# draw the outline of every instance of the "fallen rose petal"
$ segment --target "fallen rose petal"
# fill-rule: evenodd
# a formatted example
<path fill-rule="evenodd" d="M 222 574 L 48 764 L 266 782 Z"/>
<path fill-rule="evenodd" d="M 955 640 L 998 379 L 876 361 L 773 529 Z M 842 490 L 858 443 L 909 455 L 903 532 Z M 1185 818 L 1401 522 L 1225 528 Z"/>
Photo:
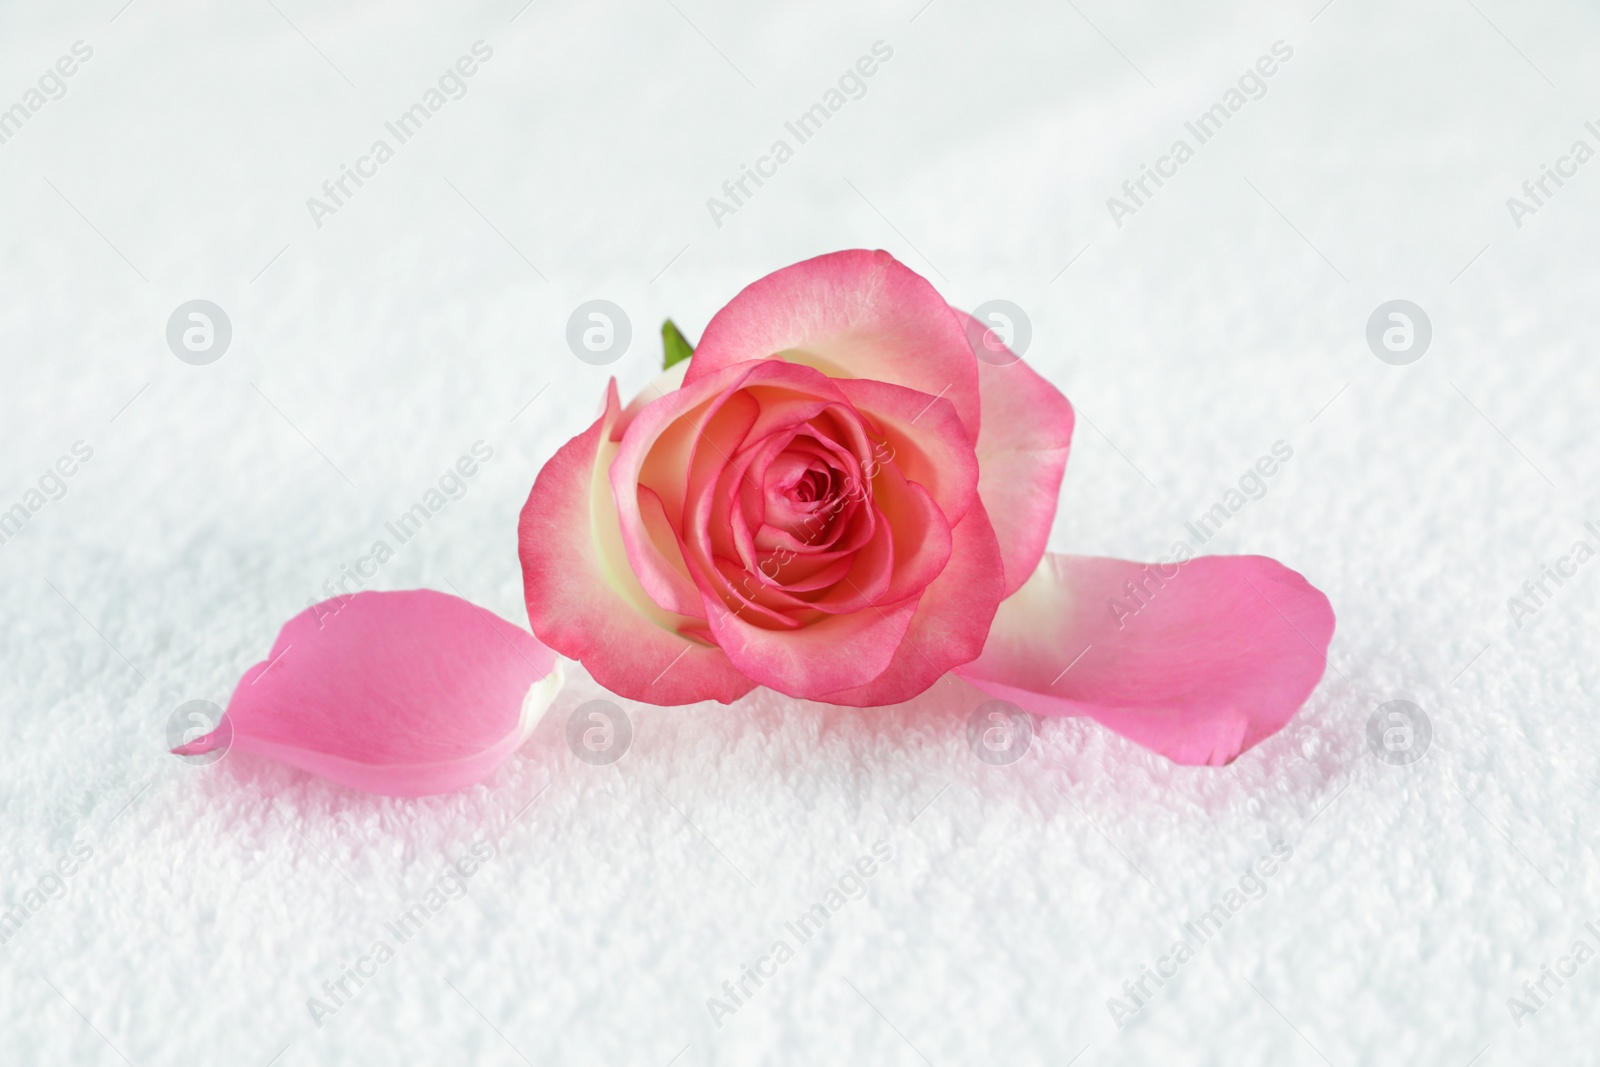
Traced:
<path fill-rule="evenodd" d="M 458 597 L 430 590 L 363 592 L 322 602 L 285 623 L 266 660 L 251 667 L 240 680 L 217 730 L 171 751 L 182 756 L 209 752 L 231 730 L 231 750 L 261 754 L 359 790 L 395 796 L 418 796 L 458 790 L 483 779 L 521 745 L 560 689 L 563 676 L 556 654 L 526 631 Z"/>
<path fill-rule="evenodd" d="M 1260 556 L 1211 556 L 1163 565 L 1047 553 L 1034 575 L 1000 607 L 981 657 L 956 671 L 979 689 L 1040 715 L 1084 715 L 1178 763 L 1221 765 L 1282 728 L 1308 697 L 1324 673 L 1335 621 L 1328 599 L 1299 574 Z"/>

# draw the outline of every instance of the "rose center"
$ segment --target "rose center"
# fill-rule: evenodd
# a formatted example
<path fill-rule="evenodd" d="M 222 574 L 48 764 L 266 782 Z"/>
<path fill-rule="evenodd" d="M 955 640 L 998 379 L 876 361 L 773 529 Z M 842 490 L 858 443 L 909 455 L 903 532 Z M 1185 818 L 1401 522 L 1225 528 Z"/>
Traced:
<path fill-rule="evenodd" d="M 785 532 L 802 544 L 812 545 L 826 538 L 843 504 L 844 473 L 816 455 L 808 452 L 785 452 L 773 464 L 768 476 L 765 524 Z"/>

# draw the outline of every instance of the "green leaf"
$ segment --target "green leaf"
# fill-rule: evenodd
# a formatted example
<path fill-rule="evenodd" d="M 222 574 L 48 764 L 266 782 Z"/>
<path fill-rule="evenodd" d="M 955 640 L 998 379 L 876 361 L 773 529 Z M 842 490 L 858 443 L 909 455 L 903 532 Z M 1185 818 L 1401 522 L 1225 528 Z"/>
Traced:
<path fill-rule="evenodd" d="M 661 328 L 664 350 L 664 369 L 669 369 L 692 356 L 694 349 L 671 319 L 666 319 Z"/>

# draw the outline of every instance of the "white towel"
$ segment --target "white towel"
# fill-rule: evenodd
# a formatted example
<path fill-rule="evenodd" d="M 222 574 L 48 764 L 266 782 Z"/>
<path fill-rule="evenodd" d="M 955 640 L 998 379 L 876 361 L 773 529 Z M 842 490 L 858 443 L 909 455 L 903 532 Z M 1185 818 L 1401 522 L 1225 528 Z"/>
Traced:
<path fill-rule="evenodd" d="M 1481 0 L 1400 10 L 1357 0 L 1174 11 L 1155 4 L 823 4 L 778 11 L 727 3 L 344 5 L 116 1 L 0 14 L 0 360 L 0 509 L 24 508 L 0 549 L 0 906 L 0 1060 L 8 1064 L 782 1063 L 1595 1064 L 1596 961 L 1572 961 L 1574 941 L 1600 951 L 1595 779 L 1600 564 L 1588 563 L 1518 613 L 1510 606 L 1598 522 L 1594 305 L 1600 162 L 1571 160 L 1574 141 L 1600 148 L 1594 13 Z M 757 692 L 733 707 L 626 708 L 634 746 L 614 767 L 579 762 L 565 746 L 566 717 L 601 691 L 580 668 L 525 748 L 477 789 L 416 802 L 374 798 L 244 756 L 196 769 L 165 754 L 167 717 L 186 700 L 221 703 L 277 632 L 480 440 L 494 456 L 366 585 L 450 590 L 524 623 L 514 524 L 539 465 L 592 418 L 610 373 L 629 397 L 659 368 L 659 322 L 670 314 L 691 338 L 739 287 L 789 262 L 852 245 L 888 248 L 961 307 L 1006 298 L 1031 318 L 1030 359 L 1078 405 L 1078 427 L 1052 549 L 1155 559 L 1279 439 L 1294 457 L 1205 550 L 1275 555 L 1329 594 L 1339 620 L 1327 678 L 1289 727 L 1225 769 L 1178 768 L 1084 720 L 1046 722 L 1022 763 L 994 768 L 967 749 L 966 718 L 982 697 L 951 679 L 902 708 L 843 710 Z M 619 361 L 592 367 L 567 349 L 568 316 L 592 298 L 623 307 L 633 338 Z M 1367 347 L 1367 319 L 1394 298 L 1424 309 L 1432 342 L 1417 362 L 1391 366 Z M 1426 711 L 1432 747 L 1410 767 L 1373 758 L 1367 720 L 1396 698 Z M 191 299 L 221 307 L 232 337 L 214 363 L 183 362 L 167 345 L 168 318 Z M 801 140 L 788 127 L 833 90 L 844 102 Z M 1247 867 L 1280 845 L 1292 855 L 1240 889 Z M 882 41 L 873 74 L 840 83 Z"/>

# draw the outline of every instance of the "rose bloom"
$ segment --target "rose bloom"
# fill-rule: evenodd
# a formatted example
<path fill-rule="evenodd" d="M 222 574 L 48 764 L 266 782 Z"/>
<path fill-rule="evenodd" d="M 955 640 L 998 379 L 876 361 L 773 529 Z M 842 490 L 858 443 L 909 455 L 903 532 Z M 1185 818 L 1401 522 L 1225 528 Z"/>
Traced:
<path fill-rule="evenodd" d="M 1087 715 L 1181 763 L 1223 763 L 1285 724 L 1321 677 L 1334 620 L 1325 598 L 1292 571 L 1259 556 L 1172 559 L 1163 566 L 1045 554 L 1074 423 L 1067 398 L 887 252 L 854 250 L 825 255 L 778 271 L 748 286 L 712 318 L 694 352 L 623 408 L 613 379 L 599 419 L 560 449 L 539 474 L 521 516 L 519 539 L 531 627 L 542 643 L 584 664 L 597 681 L 621 696 L 660 705 L 736 700 L 760 684 L 798 698 L 873 707 L 909 700 L 954 670 L 983 690 L 1039 714 Z M 978 360 L 975 340 L 1001 357 Z"/>

